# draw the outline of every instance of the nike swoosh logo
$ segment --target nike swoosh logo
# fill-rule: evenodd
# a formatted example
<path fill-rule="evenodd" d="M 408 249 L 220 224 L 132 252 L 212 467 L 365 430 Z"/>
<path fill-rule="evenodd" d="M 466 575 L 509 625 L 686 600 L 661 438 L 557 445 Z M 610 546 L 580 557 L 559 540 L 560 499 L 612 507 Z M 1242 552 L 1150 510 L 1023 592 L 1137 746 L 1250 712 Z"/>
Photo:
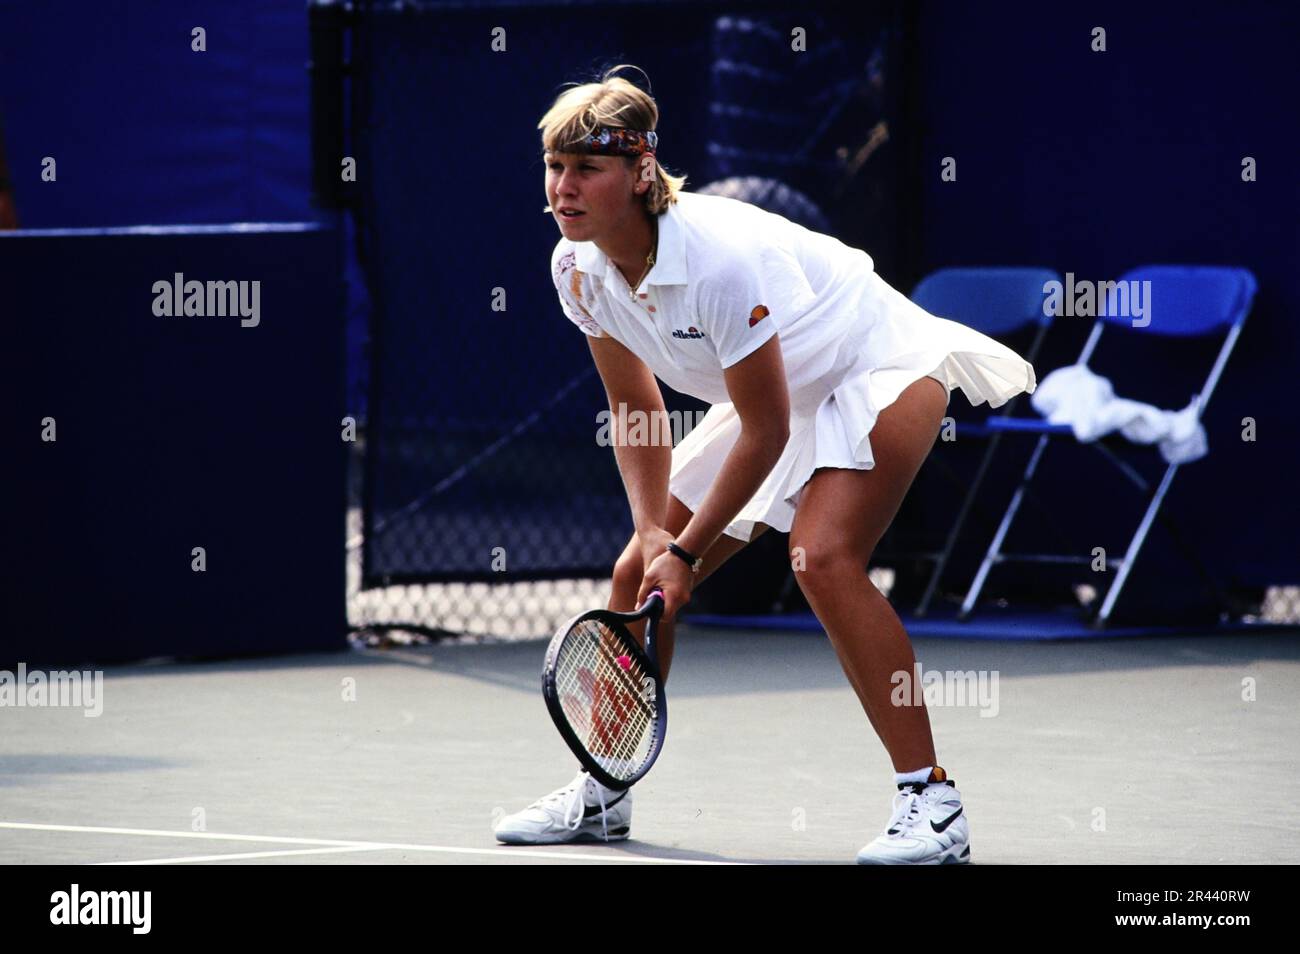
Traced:
<path fill-rule="evenodd" d="M 601 806 L 599 804 L 591 806 L 584 806 L 584 818 L 589 818 L 594 816 L 600 814 L 602 810 Z M 627 792 L 626 790 L 612 801 L 606 803 L 606 809 L 612 808 L 626 797 Z"/>
<path fill-rule="evenodd" d="M 930 823 L 934 832 L 941 833 L 946 830 L 955 819 L 962 815 L 964 808 L 959 808 L 956 812 L 937 825 L 932 819 Z"/>

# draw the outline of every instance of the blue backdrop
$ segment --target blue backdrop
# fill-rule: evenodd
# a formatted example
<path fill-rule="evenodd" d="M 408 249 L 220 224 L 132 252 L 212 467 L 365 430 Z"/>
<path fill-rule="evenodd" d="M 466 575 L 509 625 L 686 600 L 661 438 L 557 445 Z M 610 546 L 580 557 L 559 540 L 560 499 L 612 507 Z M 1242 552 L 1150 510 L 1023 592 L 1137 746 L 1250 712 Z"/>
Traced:
<path fill-rule="evenodd" d="M 219 3 L 182 0 L 101 3 L 84 0 L 51 0 L 39 4 L 6 2 L 0 8 L 0 118 L 21 225 L 28 228 L 158 224 L 212 224 L 239 221 L 302 221 L 314 216 L 309 202 L 308 37 L 304 0 Z M 57 160 L 57 182 L 40 181 L 41 161 L 47 155 Z M 191 50 L 191 29 L 206 29 L 206 53 Z"/>
<path fill-rule="evenodd" d="M 1091 3 L 1027 6 L 1014 15 L 976 4 L 924 3 L 913 50 L 922 143 L 918 160 L 921 188 L 917 274 L 936 267 L 971 264 L 1042 264 L 1095 281 L 1118 278 L 1125 269 L 1152 262 L 1240 265 L 1252 270 L 1260 283 L 1254 309 L 1207 413 L 1209 456 L 1179 470 L 1168 506 L 1183 517 L 1202 548 L 1238 579 L 1259 584 L 1300 582 L 1300 510 L 1295 501 L 1294 468 L 1300 443 L 1294 384 L 1300 365 L 1300 181 L 1292 165 L 1300 150 L 1293 100 L 1299 86 L 1300 6 L 1272 2 L 1159 4 Z M 1171 406 L 1166 369 L 1147 350 L 1134 348 L 1131 363 L 1114 374 L 1118 393 Z M 1074 358 L 1090 325 L 1086 318 L 1061 318 L 1040 374 Z M 1082 501 L 1097 495 L 1089 469 L 1056 474 L 1061 501 Z M 942 183 L 938 174 L 942 157 L 957 158 L 957 181 Z M 1258 441 L 1241 440 L 1243 417 L 1257 419 Z M 1242 182 L 1242 158 L 1257 160 L 1258 181 Z M 1091 51 L 1092 29 L 1106 28 L 1107 51 Z M 1022 438 L 1023 459 L 1032 445 Z"/>
<path fill-rule="evenodd" d="M 1298 148 L 1294 117 L 1300 8 L 1284 3 L 1137 5 L 1092 1 L 1078 4 L 980 6 L 954 2 L 905 4 L 909 80 L 897 141 L 912 152 L 898 187 L 911 214 L 897 230 L 895 247 L 870 249 L 878 258 L 899 263 L 887 278 L 904 289 L 932 268 L 965 264 L 1042 264 L 1098 281 L 1145 262 L 1234 263 L 1254 270 L 1260 286 L 1253 315 L 1207 415 L 1211 455 L 1181 471 L 1169 506 L 1192 521 L 1198 542 L 1240 580 L 1259 584 L 1300 581 L 1300 509 L 1292 505 L 1291 474 L 1299 440 L 1290 385 L 1300 367 L 1298 256 L 1300 249 L 1300 181 L 1290 167 Z M 0 6 L 0 117 L 18 212 L 25 227 L 305 220 L 314 216 L 309 200 L 308 37 L 303 0 L 219 4 L 182 1 L 113 4 L 56 1 Z M 1085 329 L 1066 320 L 1039 368 L 1041 374 L 1074 356 Z M 542 269 L 550 246 L 528 249 L 507 241 L 511 272 Z M 1058 474 L 1065 500 L 1080 499 L 1096 491 L 1084 471 Z M 667 75 L 657 84 L 667 103 L 693 93 Z M 58 160 L 58 183 L 39 181 L 44 156 Z M 580 9 L 551 6 L 546 16 L 577 24 Z M 957 182 L 939 181 L 943 156 L 957 158 Z M 1259 422 L 1256 443 L 1240 440 L 1242 417 Z M 1241 159 L 1258 161 L 1258 182 L 1241 181 Z M 1091 51 L 1091 30 L 1107 29 L 1107 52 Z M 191 50 L 191 29 L 206 28 L 206 53 Z M 621 4 L 627 17 L 655 15 L 655 6 Z M 511 102 L 521 90 L 505 83 L 495 94 Z M 682 36 L 682 47 L 706 48 L 705 37 Z M 571 75 L 538 78 L 548 88 Z M 686 169 L 702 185 L 707 169 Z M 473 82 L 494 83 L 486 69 Z"/>

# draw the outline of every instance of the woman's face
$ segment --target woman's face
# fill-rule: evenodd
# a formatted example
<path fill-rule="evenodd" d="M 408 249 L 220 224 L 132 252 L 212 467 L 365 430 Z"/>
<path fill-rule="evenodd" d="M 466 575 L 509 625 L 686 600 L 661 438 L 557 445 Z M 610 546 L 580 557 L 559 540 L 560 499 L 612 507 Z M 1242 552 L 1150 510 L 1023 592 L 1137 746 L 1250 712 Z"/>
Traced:
<path fill-rule="evenodd" d="M 593 155 L 549 152 L 545 154 L 546 172 L 545 186 L 550 207 L 563 235 L 574 241 L 593 241 L 617 231 L 633 217 L 644 212 L 644 206 L 636 192 L 636 171 L 622 156 Z M 579 214 L 565 215 L 569 209 Z"/>

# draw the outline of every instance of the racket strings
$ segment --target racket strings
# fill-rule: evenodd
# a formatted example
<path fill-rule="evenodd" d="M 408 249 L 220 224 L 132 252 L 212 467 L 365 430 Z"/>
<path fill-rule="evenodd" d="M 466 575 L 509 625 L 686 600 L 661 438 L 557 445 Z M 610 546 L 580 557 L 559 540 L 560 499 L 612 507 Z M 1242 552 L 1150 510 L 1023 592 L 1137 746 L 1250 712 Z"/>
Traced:
<path fill-rule="evenodd" d="M 653 694 L 646 698 L 643 687 L 654 685 L 637 657 L 626 650 L 631 635 L 616 631 L 597 620 L 583 620 L 566 639 L 556 665 L 556 685 L 565 717 L 592 756 L 615 777 L 630 777 L 646 758 L 653 745 L 656 711 Z"/>
<path fill-rule="evenodd" d="M 620 636 L 598 622 L 588 620 L 582 625 L 582 641 L 578 644 L 588 651 L 585 665 L 576 668 L 581 690 L 578 695 L 582 714 L 594 736 L 587 739 L 590 749 L 603 748 L 610 758 L 629 758 L 639 735 L 653 717 L 653 712 L 641 697 L 640 689 L 644 675 L 641 665 L 625 652 Z M 623 656 L 628 664 L 626 669 L 617 661 Z"/>

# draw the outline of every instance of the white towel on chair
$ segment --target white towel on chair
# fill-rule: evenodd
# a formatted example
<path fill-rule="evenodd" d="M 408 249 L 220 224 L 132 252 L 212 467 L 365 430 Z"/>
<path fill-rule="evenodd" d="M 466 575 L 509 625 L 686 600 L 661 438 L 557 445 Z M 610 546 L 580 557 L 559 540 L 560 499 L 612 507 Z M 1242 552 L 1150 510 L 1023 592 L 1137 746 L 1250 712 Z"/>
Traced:
<path fill-rule="evenodd" d="M 1031 398 L 1031 405 L 1051 423 L 1069 425 L 1080 442 L 1090 442 L 1117 429 L 1129 441 L 1146 444 L 1157 443 L 1166 462 L 1180 464 L 1198 459 L 1208 452 L 1206 432 L 1199 418 L 1199 396 L 1194 396 L 1191 403 L 1181 411 L 1162 410 L 1151 405 L 1117 397 L 1109 380 L 1092 372 L 1086 366 L 1077 364 L 1054 370 L 1040 381 Z"/>

